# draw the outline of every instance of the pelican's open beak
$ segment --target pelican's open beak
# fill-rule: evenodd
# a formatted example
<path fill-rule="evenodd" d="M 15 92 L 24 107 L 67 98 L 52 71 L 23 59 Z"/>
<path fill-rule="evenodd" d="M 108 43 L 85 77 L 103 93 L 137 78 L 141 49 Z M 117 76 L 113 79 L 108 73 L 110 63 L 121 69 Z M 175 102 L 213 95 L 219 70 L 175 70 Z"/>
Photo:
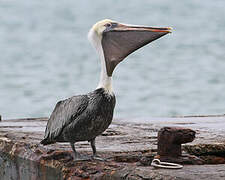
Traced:
<path fill-rule="evenodd" d="M 107 72 L 108 76 L 112 76 L 113 71 L 117 64 L 123 60 L 123 59 L 136 50 L 153 41 L 169 33 L 171 33 L 172 28 L 168 27 L 164 28 L 149 27 L 128 25 L 116 23 L 112 23 L 111 26 L 107 27 L 103 33 L 102 40 L 102 45 L 104 53 L 106 64 Z"/>

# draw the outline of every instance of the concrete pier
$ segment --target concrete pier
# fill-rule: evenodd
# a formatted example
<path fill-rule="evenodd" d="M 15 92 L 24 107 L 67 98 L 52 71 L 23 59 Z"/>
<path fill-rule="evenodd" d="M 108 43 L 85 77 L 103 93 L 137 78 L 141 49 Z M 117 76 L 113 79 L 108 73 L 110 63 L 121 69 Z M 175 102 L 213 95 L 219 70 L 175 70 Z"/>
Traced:
<path fill-rule="evenodd" d="M 47 118 L 33 118 L 5 120 L 0 121 L 0 180 L 17 179 L 29 180 L 32 179 L 44 180 L 59 179 L 137 179 L 225 179 L 225 116 L 204 116 L 161 118 L 131 119 L 114 119 L 112 124 L 101 136 L 97 137 L 96 142 L 97 150 L 100 156 L 108 160 L 104 162 L 99 161 L 73 162 L 72 151 L 68 143 L 59 143 L 47 146 L 43 146 L 39 144 L 44 135 Z M 201 159 L 204 165 L 191 165 L 192 161 L 184 162 L 184 168 L 179 170 L 155 169 L 149 165 L 156 154 L 157 150 L 157 131 L 164 126 L 190 128 L 197 132 L 195 140 L 182 148 L 184 153 L 194 155 Z M 77 150 L 82 153 L 87 154 L 92 154 L 89 142 L 76 143 Z"/>

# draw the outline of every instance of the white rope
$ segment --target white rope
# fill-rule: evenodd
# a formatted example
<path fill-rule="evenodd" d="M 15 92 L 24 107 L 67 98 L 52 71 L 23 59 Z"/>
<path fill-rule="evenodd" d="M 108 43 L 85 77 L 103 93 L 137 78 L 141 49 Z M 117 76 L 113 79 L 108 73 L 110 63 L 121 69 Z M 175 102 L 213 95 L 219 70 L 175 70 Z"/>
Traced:
<path fill-rule="evenodd" d="M 158 159 L 153 159 L 152 164 L 151 162 L 151 166 L 156 167 L 154 168 L 159 168 L 174 169 L 179 169 L 183 168 L 183 166 L 179 164 L 174 163 L 162 162 Z"/>

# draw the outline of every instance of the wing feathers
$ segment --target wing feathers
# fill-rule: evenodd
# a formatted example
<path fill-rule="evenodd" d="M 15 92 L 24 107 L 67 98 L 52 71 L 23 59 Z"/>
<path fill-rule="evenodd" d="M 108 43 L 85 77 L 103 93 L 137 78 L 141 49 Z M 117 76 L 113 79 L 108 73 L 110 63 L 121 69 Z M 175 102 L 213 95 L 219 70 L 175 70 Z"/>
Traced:
<path fill-rule="evenodd" d="M 43 139 L 49 139 L 47 140 L 52 141 L 59 136 L 65 126 L 66 126 L 76 119 L 86 108 L 88 104 L 89 99 L 87 95 L 80 95 L 78 96 L 74 96 L 68 99 L 61 101 L 60 101 L 56 104 L 55 108 L 50 117 L 48 121 L 45 133 L 45 138 Z"/>

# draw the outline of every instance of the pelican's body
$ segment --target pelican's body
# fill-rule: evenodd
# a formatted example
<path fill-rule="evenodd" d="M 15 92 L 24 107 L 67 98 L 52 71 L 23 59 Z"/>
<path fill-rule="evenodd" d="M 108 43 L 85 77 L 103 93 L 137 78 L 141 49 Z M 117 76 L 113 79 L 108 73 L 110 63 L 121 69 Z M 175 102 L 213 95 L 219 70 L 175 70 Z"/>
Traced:
<path fill-rule="evenodd" d="M 75 150 L 74 143 L 80 141 L 90 141 L 94 156 L 96 155 L 95 138 L 107 129 L 112 122 L 114 109 L 116 100 L 112 87 L 112 76 L 114 68 L 128 55 L 139 48 L 160 37 L 170 32 L 170 28 L 157 28 L 138 26 L 132 26 L 118 23 L 111 20 L 104 20 L 95 24 L 91 29 L 88 36 L 91 42 L 97 51 L 101 61 L 101 72 L 99 84 L 95 90 L 85 95 L 74 96 L 65 100 L 58 102 L 48 121 L 44 139 L 40 142 L 44 145 L 51 144 L 57 142 L 70 142 L 72 148 L 75 154 L 75 160 L 83 160 L 88 158 L 81 155 Z"/>
<path fill-rule="evenodd" d="M 48 144 L 56 142 L 72 142 L 74 143 L 80 141 L 90 141 L 94 140 L 96 136 L 100 135 L 101 133 L 105 131 L 111 123 L 113 116 L 113 112 L 115 105 L 115 98 L 114 94 L 110 94 L 103 88 L 99 88 L 91 92 L 86 95 L 82 95 L 74 96 L 65 100 L 58 102 L 49 120 L 47 125 L 45 139 L 47 139 L 41 142 L 44 144 Z"/>

